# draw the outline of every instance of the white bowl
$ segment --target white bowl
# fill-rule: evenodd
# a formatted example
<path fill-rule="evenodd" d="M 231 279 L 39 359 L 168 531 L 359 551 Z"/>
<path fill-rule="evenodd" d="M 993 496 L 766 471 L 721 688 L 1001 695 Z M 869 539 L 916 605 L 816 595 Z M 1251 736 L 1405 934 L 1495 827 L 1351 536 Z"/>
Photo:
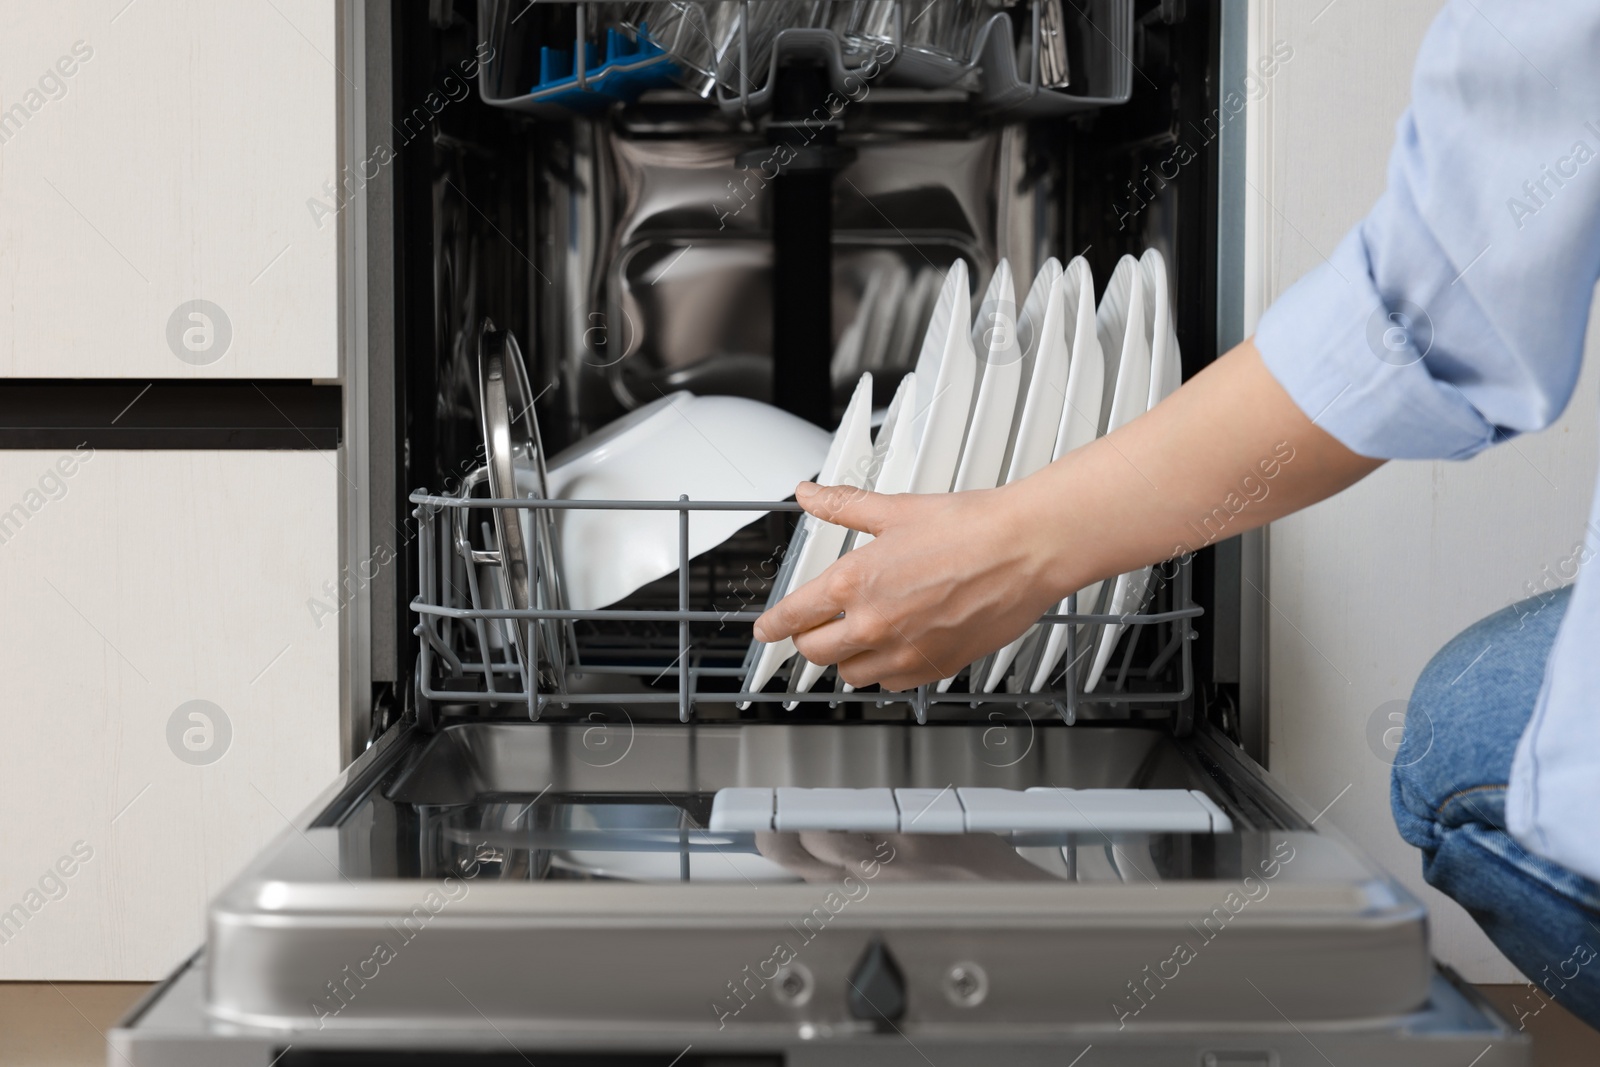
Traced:
<path fill-rule="evenodd" d="M 779 501 L 791 495 L 797 483 L 818 473 L 831 441 L 829 432 L 768 404 L 744 398 L 676 392 L 633 411 L 553 457 L 549 464 L 551 496 L 566 499 L 675 500 L 686 494 L 691 500 Z M 559 551 L 568 606 L 580 610 L 601 609 L 678 569 L 678 511 L 600 511 L 566 510 L 556 512 Z M 712 549 L 767 512 L 763 511 L 692 512 L 689 524 L 689 555 L 693 557 Z"/>

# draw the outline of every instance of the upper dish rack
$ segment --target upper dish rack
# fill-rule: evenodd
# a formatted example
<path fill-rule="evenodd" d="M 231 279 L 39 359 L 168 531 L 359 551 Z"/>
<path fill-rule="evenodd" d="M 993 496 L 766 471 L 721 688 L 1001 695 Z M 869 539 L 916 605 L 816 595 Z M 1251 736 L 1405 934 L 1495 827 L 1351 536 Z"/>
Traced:
<path fill-rule="evenodd" d="M 832 91 L 851 101 L 861 100 L 864 83 L 899 89 L 952 91 L 967 98 L 978 110 L 1019 118 L 1050 117 L 1126 103 L 1132 95 L 1134 0 L 1022 0 L 1006 11 L 987 0 L 857 0 L 788 4 L 743 0 L 702 3 L 573 3 L 573 34 L 543 41 L 533 18 L 518 27 L 528 9 L 506 0 L 479 0 L 479 29 L 493 50 L 479 73 L 480 97 L 488 104 L 551 119 L 602 108 L 660 83 L 636 76 L 645 68 L 660 72 L 662 59 L 675 59 L 670 41 L 647 40 L 635 31 L 657 8 L 686 7 L 739 9 L 726 41 L 702 71 L 674 68 L 701 80 L 700 93 L 730 117 L 752 119 L 771 111 L 778 68 L 794 58 L 821 65 Z M 920 47 L 915 30 L 934 3 L 963 7 L 972 23 L 970 37 L 949 51 Z M 876 29 L 869 49 L 839 30 L 842 12 L 866 10 Z M 751 10 L 786 8 L 793 21 L 784 28 L 751 33 Z M 614 26 L 623 27 L 638 50 L 617 51 Z M 605 80 L 616 76 L 634 92 L 619 92 Z M 558 77 L 548 80 L 550 56 L 557 56 Z"/>
<path fill-rule="evenodd" d="M 926 721 L 1044 705 L 1070 724 L 1091 705 L 1128 716 L 1136 709 L 1162 709 L 1179 719 L 1193 690 L 1191 620 L 1203 613 L 1192 601 L 1189 565 L 1179 560 L 1160 570 L 1150 611 L 1122 616 L 1077 612 L 1074 597 L 1066 614 L 1042 616 L 1041 622 L 1127 625 L 1119 658 L 1095 692 L 1084 692 L 1077 668 L 1092 643 L 1070 625 L 1066 655 L 1045 689 L 983 693 L 921 687 L 913 692 L 850 691 L 742 692 L 750 624 L 763 610 L 786 536 L 784 519 L 801 509 L 795 502 L 729 501 L 551 500 L 475 496 L 482 479 L 469 479 L 468 487 L 450 496 L 418 490 L 410 496 L 418 526 L 419 593 L 413 603 L 421 645 L 417 683 L 419 718 L 435 723 L 443 706 L 509 709 L 530 719 L 593 716 L 595 707 L 676 712 L 680 722 L 709 711 L 732 716 L 735 704 L 752 702 L 744 717 L 783 717 L 782 705 L 843 708 L 846 719 L 878 708 Z M 537 543 L 556 527 L 557 512 L 580 509 L 677 512 L 678 571 L 614 606 L 588 611 L 541 606 L 515 610 L 498 594 L 500 558 L 490 539 L 490 516 L 528 513 L 534 560 L 559 558 Z M 691 560 L 688 531 L 693 514 L 716 511 L 771 512 L 723 548 Z M 521 634 L 528 635 L 531 657 L 520 654 Z M 784 683 L 797 660 L 778 672 Z"/>

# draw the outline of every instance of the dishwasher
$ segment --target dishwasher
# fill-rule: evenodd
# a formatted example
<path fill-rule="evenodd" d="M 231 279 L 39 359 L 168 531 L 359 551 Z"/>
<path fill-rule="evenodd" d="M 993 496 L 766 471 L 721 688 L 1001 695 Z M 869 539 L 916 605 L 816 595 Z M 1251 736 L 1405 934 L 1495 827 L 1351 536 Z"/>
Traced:
<path fill-rule="evenodd" d="M 865 368 L 879 408 L 911 366 L 939 281 L 959 266 L 980 293 L 1003 263 L 1025 280 L 1051 257 L 1081 257 L 1103 285 L 1121 256 L 1156 247 L 1171 267 L 1172 315 L 1186 378 L 1243 334 L 1244 105 L 1294 53 L 1280 41 L 1252 53 L 1244 0 L 863 0 L 851 3 L 369 2 L 340 6 L 342 173 L 316 201 L 341 226 L 346 584 L 340 591 L 349 767 L 209 905 L 207 943 L 110 1032 L 110 1063 L 314 1067 L 447 1064 L 668 1067 L 840 1064 L 1503 1065 L 1529 1063 L 1529 1041 L 1430 955 L 1425 908 L 1265 771 L 1264 653 L 1261 537 L 1225 539 L 1156 569 L 1148 596 L 1123 613 L 1072 598 L 1040 624 L 1064 632 L 1071 666 L 1093 634 L 1119 633 L 1098 685 L 1068 666 L 1032 684 L 852 690 L 837 680 L 749 688 L 750 624 L 773 595 L 799 514 L 793 499 L 567 499 L 551 491 L 545 457 L 670 394 L 745 397 L 832 430 Z M 643 515 L 667 564 L 625 598 L 571 608 L 556 558 L 576 513 Z M 750 520 L 708 551 L 690 533 L 732 512 Z"/>

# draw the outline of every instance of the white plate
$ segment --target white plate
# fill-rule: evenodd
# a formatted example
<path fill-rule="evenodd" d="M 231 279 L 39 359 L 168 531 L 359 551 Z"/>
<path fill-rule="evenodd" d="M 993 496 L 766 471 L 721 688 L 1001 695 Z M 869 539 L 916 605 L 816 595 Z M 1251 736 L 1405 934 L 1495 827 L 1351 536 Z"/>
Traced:
<path fill-rule="evenodd" d="M 1142 296 L 1141 307 L 1129 312 L 1128 335 L 1134 334 L 1134 323 L 1150 351 L 1150 366 L 1143 407 L 1148 411 L 1178 387 L 1181 376 L 1181 364 L 1172 317 L 1166 264 L 1160 252 L 1153 248 L 1146 251 L 1138 264 L 1139 289 Z M 1145 567 L 1117 577 L 1105 614 L 1122 615 L 1141 610 L 1148 594 L 1151 568 Z M 1086 691 L 1094 690 L 1102 678 L 1116 645 L 1126 628 L 1124 624 L 1109 624 L 1103 629 L 1085 687 Z"/>
<path fill-rule="evenodd" d="M 1023 350 L 1019 339 L 1014 281 L 1009 262 L 1003 258 L 996 268 L 973 323 L 970 338 L 978 358 L 979 381 L 952 490 L 961 491 L 995 488 L 1000 481 L 1007 447 L 1012 434 L 1022 377 Z M 939 681 L 937 691 L 947 692 L 954 680 L 954 676 Z"/>
<path fill-rule="evenodd" d="M 644 882 L 679 881 L 683 856 L 675 846 L 669 850 L 655 851 L 648 847 L 622 851 L 591 849 L 553 851 L 550 856 L 551 865 L 590 876 Z M 688 858 L 691 880 L 718 882 L 796 882 L 802 879 L 767 857 L 741 850 L 738 842 L 730 836 L 706 834 L 701 837 L 715 849 L 690 852 Z M 658 835 L 666 828 L 658 824 L 637 825 L 629 820 L 638 817 L 624 808 L 618 808 L 615 815 L 605 810 L 610 805 L 592 806 L 579 805 L 572 808 L 570 830 L 601 835 L 608 831 L 640 831 Z"/>
<path fill-rule="evenodd" d="M 1119 262 L 1103 296 L 1097 316 L 1097 330 L 1103 350 L 1117 354 L 1118 365 L 1109 405 L 1103 420 L 1103 434 L 1119 428 L 1147 410 L 1151 368 L 1148 336 L 1144 327 L 1146 291 L 1138 261 L 1125 255 Z M 1111 613 L 1117 586 L 1122 586 L 1125 601 L 1127 585 L 1124 575 L 1115 581 L 1110 597 L 1104 605 L 1080 605 L 1080 610 L 1098 613 Z M 1101 647 L 1112 630 L 1110 626 L 1098 625 L 1087 629 L 1088 641 L 1096 647 L 1095 660 L 1101 659 Z M 1111 651 L 1107 647 L 1103 655 L 1108 659 Z"/>
<path fill-rule="evenodd" d="M 1052 280 L 1047 283 L 1043 311 L 1032 316 L 1030 326 L 1036 342 L 1032 373 L 1012 449 L 1006 482 L 1017 481 L 1039 471 L 1050 461 L 1060 430 L 1073 357 L 1068 336 L 1068 323 L 1074 323 L 1079 293 L 1057 263 Z M 983 678 L 982 692 L 994 692 L 1033 629 L 1028 631 L 980 664 L 974 676 Z M 1067 291 L 1073 287 L 1073 319 L 1068 318 Z M 1087 283 L 1087 267 L 1077 274 Z M 1092 304 L 1092 282 L 1088 297 Z"/>
<path fill-rule="evenodd" d="M 910 372 L 903 380 L 883 424 L 879 429 L 875 448 L 882 451 L 882 460 L 872 491 L 884 494 L 909 493 L 916 454 L 915 423 L 912 417 L 916 396 L 915 372 Z M 873 534 L 859 531 L 847 550 L 861 547 L 871 542 Z M 852 692 L 854 687 L 839 680 L 839 688 L 844 692 Z"/>
<path fill-rule="evenodd" d="M 549 462 L 550 491 L 554 498 L 643 500 L 676 499 L 682 494 L 696 500 L 781 500 L 791 494 L 796 483 L 817 473 L 830 445 L 827 432 L 774 406 L 743 398 L 677 392 L 631 412 L 560 453 Z M 566 598 L 571 609 L 596 609 L 612 604 L 645 585 L 678 570 L 678 514 L 670 511 L 645 512 L 564 510 L 555 513 Z M 692 557 L 716 547 L 765 511 L 695 512 L 690 521 L 689 551 Z"/>
<path fill-rule="evenodd" d="M 1146 292 L 1138 261 L 1125 255 L 1119 262 L 1102 297 L 1096 318 L 1097 333 L 1104 351 L 1117 353 L 1118 366 L 1114 382 L 1107 383 L 1111 388 L 1110 406 L 1102 421 L 1106 433 L 1121 427 L 1146 410 L 1151 369 L 1148 337 L 1144 330 Z"/>
<path fill-rule="evenodd" d="M 836 387 L 860 374 L 870 321 L 876 313 L 886 274 L 875 271 L 868 279 L 861 293 L 854 319 L 845 327 L 833 352 L 830 367 L 830 381 Z"/>
<path fill-rule="evenodd" d="M 916 457 L 913 411 L 918 386 L 916 372 L 911 372 L 904 377 L 893 398 L 874 441 L 873 477 L 867 488 L 882 494 L 901 494 L 909 491 Z M 858 532 L 852 547 L 862 547 L 874 538 L 870 533 Z"/>
<path fill-rule="evenodd" d="M 971 330 L 974 349 L 981 357 L 977 391 L 954 483 L 954 491 L 992 489 L 998 484 L 1016 410 L 1022 370 L 1022 350 L 1018 337 L 1014 281 L 1008 261 L 1002 259 L 996 268 Z"/>
<path fill-rule="evenodd" d="M 675 849 L 671 851 L 618 851 L 578 850 L 553 852 L 550 857 L 552 866 L 580 873 L 588 877 L 647 883 L 678 881 L 682 876 L 683 855 Z M 690 880 L 699 883 L 792 883 L 804 880 L 776 862 L 758 854 L 720 847 L 712 851 L 690 851 L 687 856 Z"/>
<path fill-rule="evenodd" d="M 1022 350 L 1022 371 L 1010 435 L 1005 455 L 1003 484 L 1025 477 L 1048 463 L 1063 401 L 1069 362 L 1069 343 L 1065 322 L 1058 319 L 1056 327 L 1047 337 L 1044 324 L 1058 283 L 1065 275 L 1059 260 L 1049 257 L 1036 276 L 1017 316 L 1017 331 Z"/>
<path fill-rule="evenodd" d="M 924 264 L 916 273 L 901 304 L 884 348 L 880 365 L 886 370 L 892 371 L 910 367 L 918 353 L 921 340 L 933 309 L 938 300 L 945 275 L 930 264 Z"/>
<path fill-rule="evenodd" d="M 878 304 L 868 328 L 861 354 L 861 370 L 880 370 L 888 365 L 898 323 L 906 306 L 913 297 L 911 290 L 913 279 L 910 269 L 901 264 L 894 264 L 877 273 L 886 278 L 880 289 Z"/>
<path fill-rule="evenodd" d="M 854 319 L 843 333 L 833 355 L 830 372 L 831 384 L 839 386 L 857 378 L 862 371 L 876 369 L 882 365 L 899 317 L 906 302 L 912 278 L 908 268 L 897 263 L 871 273 L 864 286 Z"/>
<path fill-rule="evenodd" d="M 916 405 L 912 416 L 916 453 L 909 492 L 948 492 L 954 478 L 964 436 L 977 370 L 967 328 L 971 311 L 966 263 L 958 259 L 950 268 L 929 323 L 914 371 L 917 379 Z"/>
<path fill-rule="evenodd" d="M 1140 264 L 1155 299 L 1153 306 L 1147 306 L 1152 352 L 1152 375 L 1149 407 L 1153 408 L 1181 385 L 1181 355 L 1177 339 L 1170 276 L 1163 256 L 1156 248 L 1150 248 L 1141 257 Z"/>
<path fill-rule="evenodd" d="M 874 439 L 871 467 L 862 487 L 869 491 L 890 494 L 904 493 L 909 484 L 915 453 L 911 440 L 912 430 L 911 408 L 914 403 L 916 385 L 915 372 L 910 372 L 901 381 Z M 818 665 L 803 660 L 803 666 L 792 674 L 790 692 L 807 693 L 827 669 L 827 665 Z M 841 551 L 840 556 L 870 543 L 872 534 L 864 532 L 852 532 Z M 791 711 L 795 705 L 787 704 Z"/>
<path fill-rule="evenodd" d="M 871 373 L 863 373 L 831 443 L 818 476 L 820 484 L 862 487 L 871 472 L 873 456 L 871 429 Z M 770 605 L 817 576 L 840 554 L 848 529 L 818 519 L 808 514 L 801 519 L 785 562 L 787 574 L 781 573 L 774 583 Z M 790 637 L 769 644 L 753 641 L 745 678 L 745 692 L 755 692 L 763 688 L 780 666 L 797 653 Z"/>
<path fill-rule="evenodd" d="M 1106 354 L 1099 339 L 1093 294 L 1092 273 L 1086 261 L 1078 256 L 1068 266 L 1066 274 L 1067 288 L 1066 302 L 1075 320 L 1070 371 L 1065 400 L 1053 453 L 1057 459 L 1074 449 L 1090 443 L 1098 436 L 1106 395 L 1103 383 L 1109 378 Z M 1035 691 L 1042 690 L 1065 650 L 1068 632 L 1066 623 L 1051 625 L 1029 687 Z M 1103 583 L 1095 582 L 1079 592 L 1077 602 L 1080 611 L 1093 612 Z M 1054 613 L 1064 613 L 1067 608 L 1065 599 Z"/>

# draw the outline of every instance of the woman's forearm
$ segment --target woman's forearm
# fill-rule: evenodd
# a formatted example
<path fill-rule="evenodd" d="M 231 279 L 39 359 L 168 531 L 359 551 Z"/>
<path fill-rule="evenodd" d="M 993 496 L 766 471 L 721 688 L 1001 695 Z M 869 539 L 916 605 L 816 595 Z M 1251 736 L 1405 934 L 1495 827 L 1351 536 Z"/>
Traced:
<path fill-rule="evenodd" d="M 1034 555 L 1040 562 L 1040 580 L 1064 592 L 1148 564 L 1196 551 L 1331 496 L 1377 468 L 1382 462 L 1352 453 L 1304 414 L 1268 371 L 1251 341 L 1233 349 L 1144 416 L 1001 491 L 1007 510 L 1014 510 L 1023 531 L 1037 539 Z"/>

